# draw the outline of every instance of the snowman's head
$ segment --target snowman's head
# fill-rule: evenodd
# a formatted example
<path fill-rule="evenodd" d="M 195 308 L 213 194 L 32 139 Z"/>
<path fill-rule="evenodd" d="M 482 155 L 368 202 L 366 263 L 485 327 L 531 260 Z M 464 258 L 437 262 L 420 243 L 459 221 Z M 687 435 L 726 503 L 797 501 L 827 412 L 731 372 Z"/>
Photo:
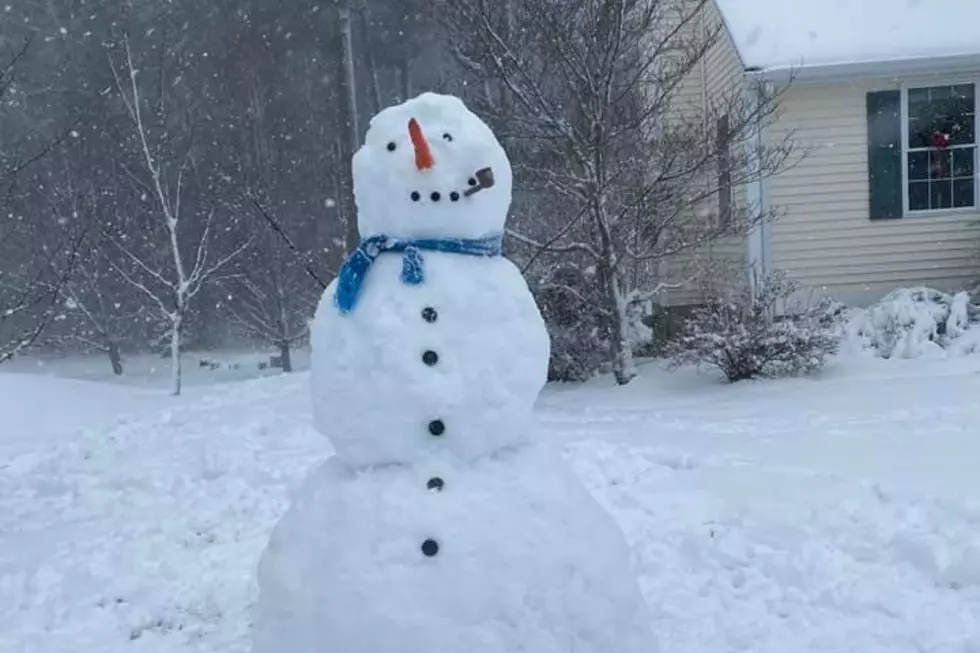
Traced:
<path fill-rule="evenodd" d="M 363 145 L 353 157 L 353 180 L 360 236 L 385 235 L 397 238 L 477 238 L 502 232 L 511 200 L 512 174 L 508 157 L 489 127 L 454 96 L 425 93 L 401 104 L 384 109 L 372 119 Z"/>

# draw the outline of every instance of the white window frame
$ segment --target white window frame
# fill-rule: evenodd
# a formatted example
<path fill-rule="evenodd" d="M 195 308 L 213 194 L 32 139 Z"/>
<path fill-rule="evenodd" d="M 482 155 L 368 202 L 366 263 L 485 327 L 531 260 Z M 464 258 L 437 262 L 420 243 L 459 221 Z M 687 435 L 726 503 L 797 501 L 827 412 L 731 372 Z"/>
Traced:
<path fill-rule="evenodd" d="M 935 81 L 902 85 L 900 96 L 901 136 L 902 158 L 901 163 L 903 192 L 903 217 L 908 218 L 954 214 L 975 214 L 980 212 L 980 143 L 980 79 L 973 77 L 963 78 L 942 78 Z M 910 149 L 908 129 L 908 90 L 924 89 L 949 86 L 963 85 L 972 84 L 974 88 L 974 145 L 952 146 L 948 149 L 964 149 L 968 147 L 974 147 L 973 175 L 974 179 L 974 202 L 972 206 L 935 209 L 910 210 L 909 205 L 909 190 L 908 167 Z M 921 151 L 918 147 L 915 151 Z"/>

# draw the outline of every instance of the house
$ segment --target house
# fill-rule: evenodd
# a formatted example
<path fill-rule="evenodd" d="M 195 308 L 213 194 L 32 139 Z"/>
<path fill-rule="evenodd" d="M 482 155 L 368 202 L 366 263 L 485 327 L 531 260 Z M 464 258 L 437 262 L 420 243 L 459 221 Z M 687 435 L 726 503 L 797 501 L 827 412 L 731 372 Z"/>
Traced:
<path fill-rule="evenodd" d="M 798 165 L 745 189 L 748 200 L 781 210 L 779 219 L 755 229 L 737 248 L 755 271 L 783 270 L 813 292 L 828 293 L 847 303 L 864 305 L 901 286 L 926 285 L 944 290 L 959 290 L 980 279 L 980 192 L 977 181 L 978 107 L 980 88 L 980 0 L 716 0 L 710 11 L 723 21 L 725 32 L 686 88 L 692 99 L 735 82 L 749 92 L 755 82 L 786 87 L 779 116 L 759 137 L 775 142 L 790 132 L 808 152 Z M 690 290 L 681 290 L 666 301 L 674 305 L 692 302 Z"/>

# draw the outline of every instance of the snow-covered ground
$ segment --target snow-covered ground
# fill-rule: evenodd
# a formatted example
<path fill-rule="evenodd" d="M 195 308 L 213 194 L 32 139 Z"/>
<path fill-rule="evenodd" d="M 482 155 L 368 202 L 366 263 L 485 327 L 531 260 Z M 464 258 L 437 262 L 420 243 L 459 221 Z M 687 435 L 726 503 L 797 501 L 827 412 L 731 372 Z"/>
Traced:
<path fill-rule="evenodd" d="M 171 370 L 169 356 L 146 354 L 127 355 L 123 360 L 125 375 L 114 377 L 107 356 L 100 354 L 90 354 L 65 357 L 21 357 L 4 364 L 3 371 L 81 380 L 97 381 L 148 388 L 167 389 L 171 387 Z M 281 370 L 266 367 L 275 352 L 245 352 L 236 350 L 202 353 L 187 353 L 182 358 L 184 387 L 192 387 L 252 379 L 258 376 L 277 376 Z M 309 349 L 298 349 L 292 353 L 294 368 L 298 371 L 309 369 Z"/>
<path fill-rule="evenodd" d="M 619 390 L 602 380 L 581 387 L 550 387 L 539 401 L 540 436 L 561 445 L 578 475 L 618 520 L 633 546 L 664 653 L 752 652 L 969 653 L 980 649 L 980 361 L 979 357 L 889 361 L 844 358 L 815 379 L 724 385 L 689 372 L 665 373 L 651 363 L 636 384 Z M 253 570 L 271 527 L 286 506 L 289 488 L 330 453 L 326 442 L 311 430 L 306 374 L 197 386 L 175 400 L 160 390 L 6 371 L 0 379 L 0 653 L 243 652 L 248 650 L 249 605 L 255 594 Z"/>

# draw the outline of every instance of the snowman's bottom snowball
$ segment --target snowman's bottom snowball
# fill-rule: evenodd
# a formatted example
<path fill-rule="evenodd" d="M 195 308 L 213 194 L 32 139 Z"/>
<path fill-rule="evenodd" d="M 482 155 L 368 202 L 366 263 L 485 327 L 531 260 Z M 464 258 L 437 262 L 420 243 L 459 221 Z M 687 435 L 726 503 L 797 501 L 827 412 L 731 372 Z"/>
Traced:
<path fill-rule="evenodd" d="M 448 463 L 439 466 L 442 491 L 427 490 L 427 470 L 404 466 L 352 473 L 334 459 L 312 474 L 275 530 L 259 568 L 260 599 L 255 614 L 253 653 L 558 653 L 655 653 L 648 612 L 631 567 L 629 550 L 616 524 L 558 460 L 535 448 L 521 448 L 465 465 Z M 438 552 L 431 558 L 422 553 L 422 543 L 429 539 L 438 542 Z"/>

